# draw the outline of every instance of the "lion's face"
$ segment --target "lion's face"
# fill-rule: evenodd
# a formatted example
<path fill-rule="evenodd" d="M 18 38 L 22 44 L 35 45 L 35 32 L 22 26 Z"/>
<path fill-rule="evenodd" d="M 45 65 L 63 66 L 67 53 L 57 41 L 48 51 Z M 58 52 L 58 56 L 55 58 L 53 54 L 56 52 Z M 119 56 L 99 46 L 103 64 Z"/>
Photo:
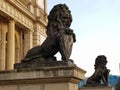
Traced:
<path fill-rule="evenodd" d="M 105 67 L 107 63 L 107 59 L 104 55 L 100 55 L 96 58 L 95 63 L 95 68 L 97 65 L 97 68 L 100 64 L 101 65 Z"/>
<path fill-rule="evenodd" d="M 62 21 L 64 27 L 70 27 L 72 21 L 72 17 L 70 12 L 68 11 L 63 11 L 63 14 L 59 17 L 61 17 L 61 21 Z"/>
<path fill-rule="evenodd" d="M 72 16 L 70 11 L 68 7 L 64 4 L 59 4 L 55 6 L 54 7 L 51 11 L 48 17 L 48 26 L 51 25 L 52 22 L 52 26 L 55 27 L 62 27 L 60 26 L 66 27 L 70 27 L 72 20 Z"/>

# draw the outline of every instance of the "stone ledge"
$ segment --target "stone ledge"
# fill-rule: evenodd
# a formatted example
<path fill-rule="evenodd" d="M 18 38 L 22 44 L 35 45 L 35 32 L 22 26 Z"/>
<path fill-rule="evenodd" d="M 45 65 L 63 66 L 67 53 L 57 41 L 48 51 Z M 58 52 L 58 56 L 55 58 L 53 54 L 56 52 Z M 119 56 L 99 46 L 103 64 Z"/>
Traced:
<path fill-rule="evenodd" d="M 11 81 L 12 82 L 16 82 L 16 80 L 22 80 L 20 81 L 29 80 L 27 79 L 31 80 L 35 79 L 33 80 L 39 79 L 37 80 L 41 80 L 45 79 L 43 80 L 48 80 L 48 77 L 51 81 L 53 78 L 53 81 L 50 82 L 52 82 L 55 80 L 54 79 L 59 81 L 61 79 L 63 80 L 73 78 L 79 80 L 79 81 L 84 79 L 84 74 L 87 72 L 82 69 L 78 67 L 74 66 L 70 67 L 72 66 L 60 66 L 58 67 L 45 67 L 34 69 L 26 69 L 7 71 L 1 71 L 0 74 L 0 82 L 1 82 L 0 84 L 2 84 L 2 83 Z"/>
<path fill-rule="evenodd" d="M 89 86 L 87 87 L 79 88 L 79 90 L 114 90 L 114 87 L 108 86 L 96 86 L 92 87 L 91 85 L 91 87 Z"/>
<path fill-rule="evenodd" d="M 12 85 L 25 84 L 38 84 L 42 83 L 40 84 L 45 83 L 58 83 L 58 82 L 60 83 L 67 82 L 77 83 L 82 80 L 74 77 L 57 77 L 55 78 L 37 78 L 33 79 L 35 78 L 31 79 L 17 79 L 13 80 L 15 79 L 11 80 L 0 80 L 0 86 L 3 85 Z"/>
<path fill-rule="evenodd" d="M 57 61 L 56 58 L 51 58 L 53 59 L 49 58 L 51 59 L 38 58 L 40 57 L 36 58 L 34 60 L 34 58 L 31 60 L 23 60 L 21 61 L 23 62 L 14 64 L 14 69 L 19 69 L 17 70 L 24 69 L 35 68 L 46 67 L 50 67 L 63 66 L 76 66 L 73 61 L 74 60 L 62 61 Z"/>

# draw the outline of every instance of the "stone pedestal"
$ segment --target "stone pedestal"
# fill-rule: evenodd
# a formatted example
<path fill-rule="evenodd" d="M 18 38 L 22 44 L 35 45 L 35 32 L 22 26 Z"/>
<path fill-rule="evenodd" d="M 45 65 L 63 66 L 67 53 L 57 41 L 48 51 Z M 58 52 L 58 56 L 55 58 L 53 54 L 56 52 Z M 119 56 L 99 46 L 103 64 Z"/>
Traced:
<path fill-rule="evenodd" d="M 90 86 L 92 87 L 87 87 L 79 88 L 79 90 L 115 90 L 114 87 L 108 86 L 100 86 L 96 87 L 98 86 L 94 87 Z"/>
<path fill-rule="evenodd" d="M 84 77 L 85 71 L 82 69 L 78 67 L 74 66 L 60 66 L 58 67 L 46 67 L 34 69 L 28 69 L 16 70 L 18 69 L 11 71 L 4 71 L 0 72 L 0 90 L 78 90 L 78 82 L 79 82 L 84 79 Z"/>

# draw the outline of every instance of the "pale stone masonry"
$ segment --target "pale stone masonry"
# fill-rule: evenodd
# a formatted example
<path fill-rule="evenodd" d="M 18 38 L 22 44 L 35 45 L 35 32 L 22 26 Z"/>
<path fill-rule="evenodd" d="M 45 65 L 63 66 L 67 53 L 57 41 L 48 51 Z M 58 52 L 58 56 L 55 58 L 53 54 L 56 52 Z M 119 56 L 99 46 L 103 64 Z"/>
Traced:
<path fill-rule="evenodd" d="M 10 71 L 6 71 L 0 72 L 0 90 L 78 90 L 78 82 L 79 82 L 84 79 L 84 77 L 85 73 L 87 72 L 82 69 L 76 66 L 58 66 L 56 67 L 46 67 L 34 69 L 15 70 Z"/>
<path fill-rule="evenodd" d="M 0 0 L 0 71 L 3 70 L 9 70 L 13 69 L 13 67 L 15 63 L 19 63 L 20 61 L 25 55 L 28 50 L 34 46 L 39 45 L 43 42 L 43 38 L 40 37 L 42 37 L 46 38 L 46 30 L 45 26 L 47 25 L 47 21 L 46 4 L 46 0 Z"/>

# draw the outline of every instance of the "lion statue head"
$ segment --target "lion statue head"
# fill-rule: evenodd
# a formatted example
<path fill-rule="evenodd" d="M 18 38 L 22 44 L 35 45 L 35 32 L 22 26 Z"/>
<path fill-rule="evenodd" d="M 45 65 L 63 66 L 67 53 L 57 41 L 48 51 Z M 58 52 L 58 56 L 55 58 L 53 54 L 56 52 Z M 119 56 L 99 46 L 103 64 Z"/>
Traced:
<path fill-rule="evenodd" d="M 94 64 L 95 68 L 95 69 L 100 66 L 101 66 L 105 67 L 107 63 L 107 59 L 105 55 L 100 55 L 96 58 L 95 62 L 95 66 Z"/>
<path fill-rule="evenodd" d="M 67 6 L 68 5 L 62 4 L 57 4 L 59 5 L 55 5 L 52 10 L 51 10 L 49 15 L 48 16 L 48 20 L 47 31 L 46 32 L 48 36 L 52 34 L 52 35 L 60 28 L 69 28 L 71 24 L 72 20 L 72 17 L 71 12 Z"/>

